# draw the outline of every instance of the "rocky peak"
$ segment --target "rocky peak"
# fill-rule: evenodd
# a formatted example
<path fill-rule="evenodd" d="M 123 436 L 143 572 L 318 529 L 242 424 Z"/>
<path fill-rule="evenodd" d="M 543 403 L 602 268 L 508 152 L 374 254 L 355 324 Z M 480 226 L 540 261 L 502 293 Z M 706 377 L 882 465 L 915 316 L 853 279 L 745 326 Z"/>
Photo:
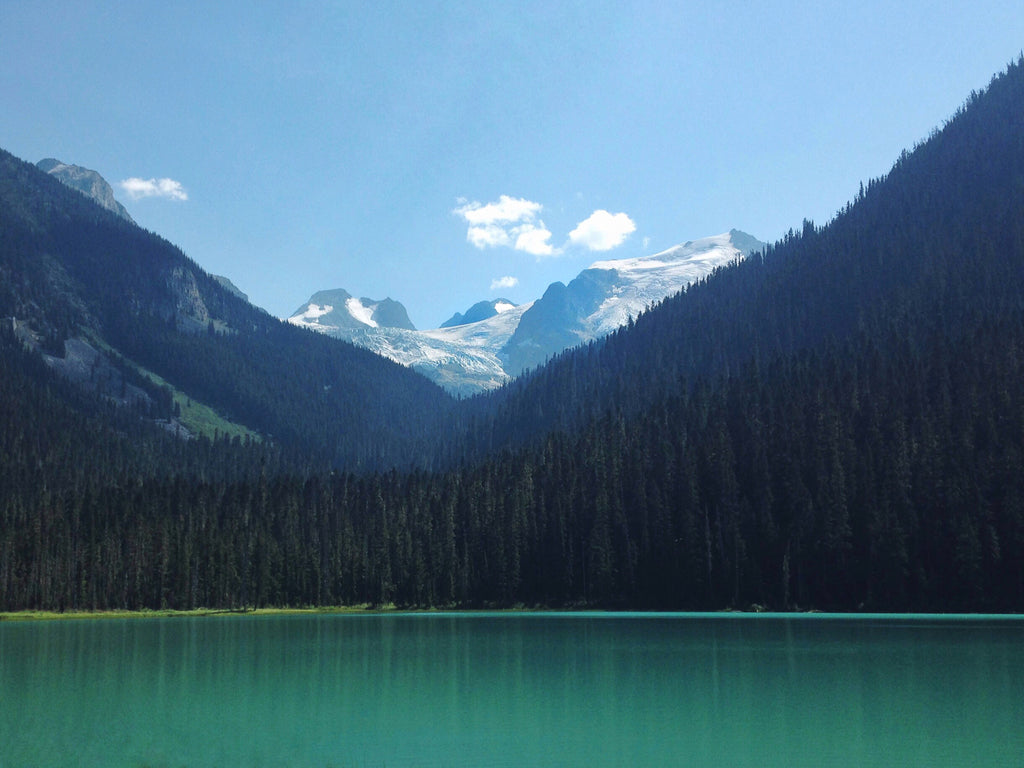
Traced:
<path fill-rule="evenodd" d="M 89 197 L 102 207 L 114 213 L 127 221 L 135 223 L 127 211 L 115 198 L 111 186 L 98 172 L 75 165 L 67 164 L 53 158 L 48 158 L 37 162 L 37 168 L 57 178 L 66 185 L 84 194 Z"/>

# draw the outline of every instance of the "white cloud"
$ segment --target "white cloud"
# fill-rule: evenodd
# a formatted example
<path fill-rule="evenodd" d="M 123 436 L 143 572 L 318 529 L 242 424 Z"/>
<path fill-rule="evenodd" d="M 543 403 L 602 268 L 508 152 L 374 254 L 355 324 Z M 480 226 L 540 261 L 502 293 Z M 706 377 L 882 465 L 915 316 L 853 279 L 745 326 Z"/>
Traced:
<path fill-rule="evenodd" d="M 148 197 L 160 197 L 180 201 L 188 201 L 188 195 L 180 182 L 169 178 L 152 179 L 144 179 L 133 177 L 121 181 L 119 185 L 133 200 Z"/>
<path fill-rule="evenodd" d="M 627 214 L 623 213 L 612 214 L 605 210 L 600 209 L 593 212 L 590 217 L 579 223 L 575 229 L 570 232 L 569 239 L 571 243 L 584 246 L 593 251 L 606 251 L 621 245 L 629 235 L 636 230 L 636 225 Z"/>
<path fill-rule="evenodd" d="M 499 226 L 492 224 L 470 226 L 467 232 L 467 240 L 472 244 L 479 249 L 483 249 L 487 247 L 506 246 L 510 246 L 512 243 L 510 234 L 506 230 Z"/>
<path fill-rule="evenodd" d="M 476 226 L 485 226 L 501 224 L 512 224 L 524 221 L 532 221 L 542 208 L 541 204 L 523 199 L 501 195 L 498 202 L 489 203 L 485 205 L 478 202 L 467 202 L 453 212 L 461 216 L 471 225 Z"/>
<path fill-rule="evenodd" d="M 453 212 L 468 224 L 467 241 L 477 248 L 507 247 L 539 257 L 560 255 L 564 250 L 551 245 L 552 233 L 539 217 L 543 205 L 526 199 L 501 195 L 497 201 L 485 204 L 460 198 Z M 584 247 L 593 251 L 606 251 L 621 245 L 637 227 L 626 213 L 613 214 L 602 209 L 595 211 L 569 234 L 568 244 Z"/>
<path fill-rule="evenodd" d="M 520 227 L 516 231 L 515 249 L 529 253 L 536 256 L 549 256 L 555 253 L 553 246 L 548 242 L 552 234 L 545 226 L 541 220 L 536 227 L 532 224 Z"/>
<path fill-rule="evenodd" d="M 543 206 L 539 203 L 524 199 L 501 195 L 498 201 L 485 204 L 460 200 L 461 205 L 452 211 L 468 223 L 467 241 L 479 249 L 494 247 L 509 247 L 537 256 L 549 256 L 558 252 L 549 242 L 552 235 L 542 220 L 537 218 Z"/>
<path fill-rule="evenodd" d="M 492 280 L 490 287 L 491 292 L 492 291 L 505 288 L 512 288 L 518 285 L 519 282 L 517 278 L 512 276 L 504 276 Z"/>

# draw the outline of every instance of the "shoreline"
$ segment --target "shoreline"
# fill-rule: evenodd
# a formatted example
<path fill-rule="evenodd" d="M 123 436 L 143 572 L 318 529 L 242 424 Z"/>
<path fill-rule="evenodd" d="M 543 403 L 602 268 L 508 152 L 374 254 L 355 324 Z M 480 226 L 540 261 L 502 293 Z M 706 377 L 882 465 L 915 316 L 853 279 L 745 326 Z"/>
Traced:
<path fill-rule="evenodd" d="M 974 613 L 826 612 L 814 610 L 802 611 L 753 611 L 729 609 L 697 612 L 679 611 L 628 611 L 577 607 L 573 608 L 529 607 L 482 608 L 438 607 L 406 608 L 388 604 L 376 606 L 363 604 L 350 606 L 272 607 L 237 609 L 214 609 L 200 608 L 188 610 L 165 609 L 161 610 L 146 609 L 136 610 L 123 609 L 90 611 L 86 610 L 58 611 L 30 610 L 0 612 L 0 622 L 61 621 L 112 619 L 194 618 L 236 616 L 234 617 L 310 615 L 434 614 L 500 613 L 513 614 L 535 613 L 620 614 L 705 617 L 762 617 L 767 619 L 794 618 L 843 619 L 901 619 L 922 621 L 935 620 L 998 620 L 1023 621 L 1024 613 Z"/>
<path fill-rule="evenodd" d="M 137 610 L 123 609 L 90 611 L 86 610 L 55 611 L 31 610 L 0 612 L 0 622 L 9 621 L 48 621 L 61 620 L 147 618 L 191 618 L 218 616 L 246 616 L 308 614 L 359 614 L 405 612 L 415 612 L 416 609 L 407 610 L 389 606 L 372 607 L 368 605 L 359 606 L 330 606 L 299 608 L 282 608 L 216 609 L 199 608 L 187 610 L 169 609 L 141 609 Z"/>

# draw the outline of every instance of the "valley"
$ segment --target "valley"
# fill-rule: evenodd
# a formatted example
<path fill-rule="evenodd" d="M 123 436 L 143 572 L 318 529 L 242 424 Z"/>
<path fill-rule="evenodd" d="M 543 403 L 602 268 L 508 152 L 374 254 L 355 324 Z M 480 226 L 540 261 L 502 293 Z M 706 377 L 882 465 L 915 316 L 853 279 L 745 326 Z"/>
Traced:
<path fill-rule="evenodd" d="M 173 246 L 7 152 L 0 156 L 0 404 L 0 610 L 178 610 L 335 605 L 467 607 L 539 606 L 687 610 L 1021 611 L 1024 606 L 1024 393 L 1024 220 L 1021 205 L 1024 62 L 1016 62 L 822 226 L 809 221 L 763 248 L 736 231 L 633 260 L 605 259 L 527 305 L 476 307 L 481 319 L 425 332 L 403 326 L 401 304 L 336 294 L 315 295 L 286 323 L 255 307 Z M 184 417 L 182 404 L 207 407 L 213 421 L 187 438 L 165 426 Z"/>

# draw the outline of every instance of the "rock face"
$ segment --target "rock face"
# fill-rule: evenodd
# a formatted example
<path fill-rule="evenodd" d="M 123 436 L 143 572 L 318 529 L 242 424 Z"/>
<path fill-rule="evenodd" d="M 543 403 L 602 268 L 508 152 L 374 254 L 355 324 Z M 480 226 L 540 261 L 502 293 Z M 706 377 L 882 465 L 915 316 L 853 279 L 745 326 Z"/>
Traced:
<path fill-rule="evenodd" d="M 64 341 L 64 355 L 60 357 L 54 355 L 44 354 L 42 359 L 52 368 L 74 383 L 123 405 L 148 405 L 152 400 L 145 391 L 127 381 L 122 370 L 113 365 L 108 355 L 96 349 L 85 340 L 70 338 Z"/>
<path fill-rule="evenodd" d="M 600 338 L 625 325 L 648 308 L 715 270 L 764 247 L 756 238 L 735 229 L 727 233 L 684 243 L 648 256 L 595 262 L 566 285 L 559 282 L 553 283 L 522 317 L 520 323 L 502 351 L 505 371 L 512 377 L 541 364 L 564 349 Z"/>
<path fill-rule="evenodd" d="M 506 361 L 505 370 L 512 377 L 532 368 L 544 364 L 548 358 L 565 349 L 603 335 L 589 332 L 589 321 L 616 287 L 616 270 L 586 269 L 566 285 L 560 282 L 552 283 L 545 292 L 522 317 L 518 326 L 503 350 Z"/>
<path fill-rule="evenodd" d="M 448 320 L 441 324 L 439 328 L 448 328 L 483 321 L 515 307 L 514 303 L 502 298 L 481 301 L 475 304 L 464 313 L 457 312 Z"/>
<path fill-rule="evenodd" d="M 67 185 L 81 192 L 92 199 L 104 208 L 133 223 L 134 221 L 123 206 L 114 198 L 113 191 L 110 185 L 98 172 L 75 165 L 67 164 L 52 158 L 48 158 L 37 162 L 37 168 L 57 178 Z"/>
<path fill-rule="evenodd" d="M 248 302 L 250 301 L 248 295 L 243 292 L 226 276 L 212 275 L 213 278 L 231 293 Z"/>

